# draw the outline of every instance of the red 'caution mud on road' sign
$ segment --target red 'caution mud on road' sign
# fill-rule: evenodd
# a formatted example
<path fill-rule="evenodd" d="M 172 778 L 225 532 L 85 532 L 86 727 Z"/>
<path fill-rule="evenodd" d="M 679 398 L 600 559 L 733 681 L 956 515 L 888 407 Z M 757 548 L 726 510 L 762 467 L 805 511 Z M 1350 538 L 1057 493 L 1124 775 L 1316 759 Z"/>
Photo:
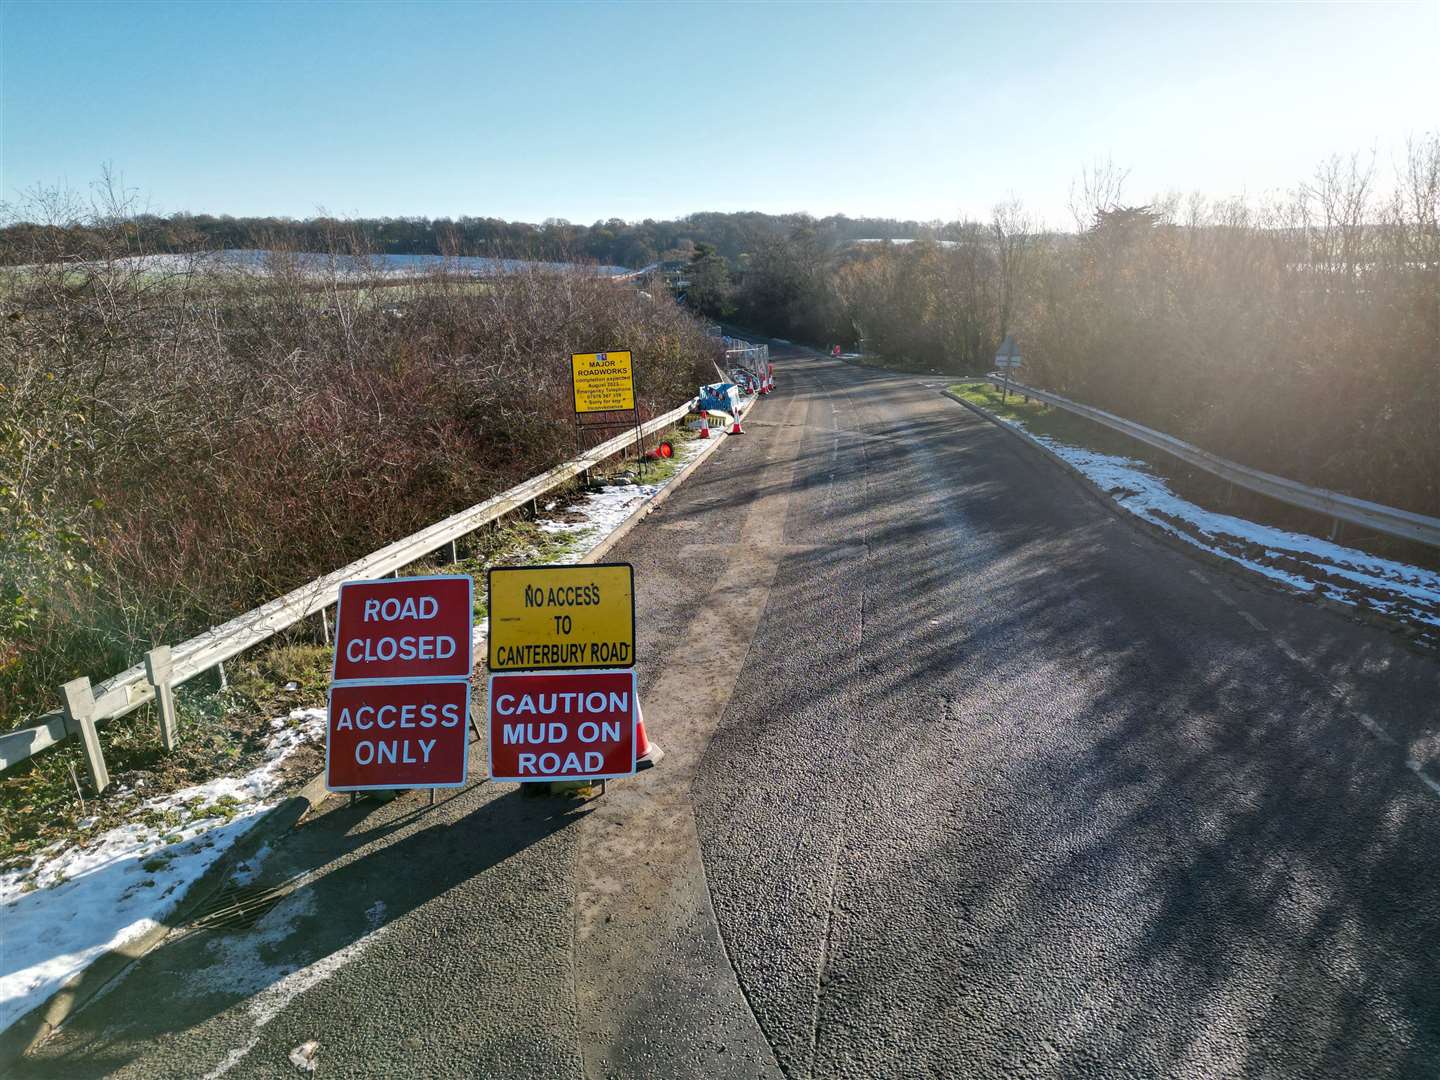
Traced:
<path fill-rule="evenodd" d="M 410 678 L 467 678 L 471 669 L 472 580 L 469 576 L 455 575 L 346 582 L 341 588 L 338 609 L 335 655 L 332 681 Z"/>
<path fill-rule="evenodd" d="M 330 790 L 349 791 L 379 788 L 449 787 L 466 783 L 469 687 L 466 681 L 449 680 L 334 685 L 330 691 L 328 708 L 327 785 Z"/>
<path fill-rule="evenodd" d="M 632 775 L 636 770 L 636 681 L 634 671 L 609 670 L 562 673 L 493 673 L 489 680 L 489 755 L 491 779 L 519 781 L 611 778 Z"/>

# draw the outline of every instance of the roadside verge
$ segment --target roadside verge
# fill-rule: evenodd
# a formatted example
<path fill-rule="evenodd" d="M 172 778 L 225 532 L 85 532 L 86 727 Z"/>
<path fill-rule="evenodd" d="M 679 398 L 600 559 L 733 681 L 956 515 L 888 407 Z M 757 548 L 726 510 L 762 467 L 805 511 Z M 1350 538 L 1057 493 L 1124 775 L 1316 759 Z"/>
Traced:
<path fill-rule="evenodd" d="M 255 816 L 253 823 L 239 827 L 221 854 L 198 876 L 184 885 L 181 898 L 165 915 L 120 946 L 100 953 L 68 978 L 41 1003 L 18 1017 L 0 1033 L 0 1072 L 59 1028 L 65 1021 L 115 982 L 127 969 L 161 943 L 175 927 L 182 926 L 225 885 L 237 868 L 293 828 L 328 795 L 323 773 L 311 777 L 299 791 Z M 679 484 L 690 477 L 730 436 L 719 433 L 599 539 L 578 561 L 594 563 L 602 559 Z M 757 398 L 752 398 L 742 406 L 741 418 L 749 417 Z"/>
<path fill-rule="evenodd" d="M 1007 420 L 949 388 L 944 395 L 1042 453 L 1044 459 L 1078 480 L 1082 489 L 1111 511 L 1138 525 L 1173 548 L 1251 582 L 1257 581 L 1352 620 L 1389 629 L 1418 651 L 1433 652 L 1440 644 L 1440 574 L 1307 536 L 1197 506 L 1171 492 L 1163 476 L 1156 475 L 1135 460 L 1032 434 L 1020 423 Z"/>

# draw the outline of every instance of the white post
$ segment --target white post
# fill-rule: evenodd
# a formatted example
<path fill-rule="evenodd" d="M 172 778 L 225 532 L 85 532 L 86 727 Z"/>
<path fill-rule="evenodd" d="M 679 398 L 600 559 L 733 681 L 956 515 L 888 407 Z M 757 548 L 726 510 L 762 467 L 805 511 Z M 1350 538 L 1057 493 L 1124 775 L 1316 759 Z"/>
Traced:
<path fill-rule="evenodd" d="M 102 793 L 109 783 L 108 774 L 94 721 L 95 698 L 88 677 L 82 677 L 66 683 L 61 688 L 62 706 L 68 732 L 81 737 L 91 782 L 97 794 Z"/>
<path fill-rule="evenodd" d="M 154 690 L 158 710 L 162 745 L 166 752 L 173 752 L 178 746 L 178 729 L 173 688 L 171 684 L 173 663 L 171 647 L 162 645 L 151 650 L 145 655 L 144 664 L 147 678 Z"/>

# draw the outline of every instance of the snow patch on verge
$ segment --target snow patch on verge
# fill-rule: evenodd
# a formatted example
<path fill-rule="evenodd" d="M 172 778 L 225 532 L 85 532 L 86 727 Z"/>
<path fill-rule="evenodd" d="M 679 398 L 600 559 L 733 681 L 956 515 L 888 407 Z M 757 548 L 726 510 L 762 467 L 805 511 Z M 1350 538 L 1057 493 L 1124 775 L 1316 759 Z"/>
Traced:
<path fill-rule="evenodd" d="M 222 777 L 134 805 L 127 813 L 128 822 L 68 849 L 57 844 L 28 869 L 0 873 L 0 917 L 5 945 L 0 952 L 0 1031 L 51 996 L 64 982 L 100 956 L 142 936 L 172 912 L 188 886 L 196 880 L 275 803 L 270 799 L 283 783 L 282 765 L 298 746 L 324 740 L 325 710 L 307 707 L 273 720 L 263 763 L 240 777 Z"/>
<path fill-rule="evenodd" d="M 1126 510 L 1185 541 L 1291 587 L 1358 608 L 1365 608 L 1440 628 L 1440 573 L 1376 556 L 1326 540 L 1202 508 L 1177 495 L 1141 461 L 1076 446 L 1045 435 L 1030 433 L 1022 422 L 1004 420 L 1077 469 Z"/>
<path fill-rule="evenodd" d="M 573 535 L 579 542 L 557 560 L 559 564 L 576 564 L 620 527 L 641 504 L 648 501 L 669 484 L 687 464 L 699 455 L 711 442 L 696 439 L 676 444 L 676 473 L 656 484 L 605 485 L 597 491 L 587 492 L 579 502 L 568 508 L 567 515 L 571 520 L 539 518 L 535 521 L 538 528 L 548 533 Z M 486 649 L 486 631 L 483 619 L 473 630 L 473 650 L 476 656 L 484 656 Z M 712 440 L 723 437 L 719 431 L 713 431 Z M 743 398 L 741 410 L 753 399 Z"/>

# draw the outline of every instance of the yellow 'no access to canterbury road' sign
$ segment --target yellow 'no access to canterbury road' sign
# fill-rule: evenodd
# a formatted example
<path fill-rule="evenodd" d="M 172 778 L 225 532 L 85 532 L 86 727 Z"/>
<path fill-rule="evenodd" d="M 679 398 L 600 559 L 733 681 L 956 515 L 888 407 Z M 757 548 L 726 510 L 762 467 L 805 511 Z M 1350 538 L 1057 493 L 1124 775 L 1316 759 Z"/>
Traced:
<path fill-rule="evenodd" d="M 635 409 L 635 402 L 632 360 L 630 351 L 572 354 L 572 375 L 575 410 L 577 414 L 585 413 Z"/>
<path fill-rule="evenodd" d="M 491 671 L 603 668 L 628 668 L 635 663 L 635 628 L 633 568 L 629 563 L 566 566 L 498 567 L 489 569 L 488 664 Z"/>

